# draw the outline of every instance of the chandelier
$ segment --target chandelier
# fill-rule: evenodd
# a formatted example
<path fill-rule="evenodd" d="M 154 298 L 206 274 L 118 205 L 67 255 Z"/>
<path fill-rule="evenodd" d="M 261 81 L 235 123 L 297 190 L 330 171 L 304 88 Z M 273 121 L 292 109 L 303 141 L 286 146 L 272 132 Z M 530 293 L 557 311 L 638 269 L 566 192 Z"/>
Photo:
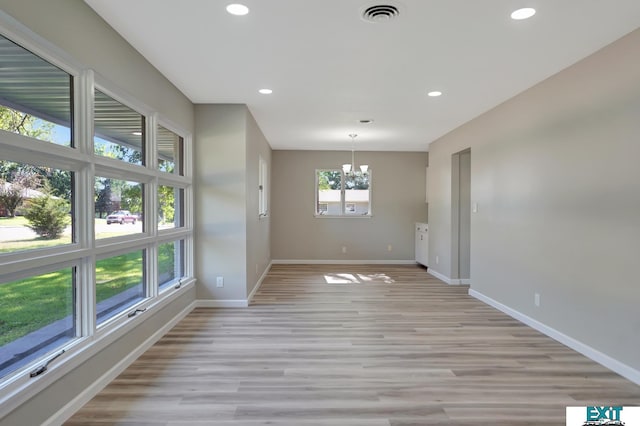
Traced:
<path fill-rule="evenodd" d="M 359 135 L 352 133 L 348 135 L 351 139 L 352 148 L 351 151 L 351 163 L 343 164 L 342 169 L 345 175 L 350 176 L 356 172 L 355 167 L 354 155 L 355 147 L 355 138 Z M 364 164 L 359 166 L 361 173 L 365 175 L 368 171 L 368 165 Z"/>

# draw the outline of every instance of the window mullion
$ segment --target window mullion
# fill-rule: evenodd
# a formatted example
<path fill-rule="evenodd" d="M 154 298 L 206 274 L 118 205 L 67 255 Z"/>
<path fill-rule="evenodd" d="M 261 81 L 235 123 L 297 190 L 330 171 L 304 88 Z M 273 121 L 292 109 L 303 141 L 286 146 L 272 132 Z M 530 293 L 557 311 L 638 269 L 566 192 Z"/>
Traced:
<path fill-rule="evenodd" d="M 91 163 L 81 169 L 77 174 L 75 185 L 76 193 L 74 211 L 76 222 L 75 234 L 81 247 L 91 251 L 95 246 L 94 223 L 94 186 L 95 166 Z M 81 152 L 93 157 L 94 79 L 92 70 L 85 70 L 81 75 L 76 86 L 76 106 L 74 110 L 74 146 Z M 76 273 L 77 281 L 76 286 L 78 333 L 82 336 L 90 336 L 94 334 L 96 329 L 95 313 L 96 309 L 95 284 L 95 255 L 91 254 L 82 258 Z"/>

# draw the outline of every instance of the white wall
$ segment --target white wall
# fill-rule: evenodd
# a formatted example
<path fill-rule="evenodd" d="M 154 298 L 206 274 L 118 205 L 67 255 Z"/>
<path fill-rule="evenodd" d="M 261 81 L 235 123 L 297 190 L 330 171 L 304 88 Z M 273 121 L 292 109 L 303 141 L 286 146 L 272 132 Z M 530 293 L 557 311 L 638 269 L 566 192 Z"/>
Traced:
<path fill-rule="evenodd" d="M 314 217 L 315 207 L 315 169 L 340 168 L 345 161 L 350 160 L 350 152 L 322 151 L 273 151 L 272 189 L 273 209 L 271 254 L 275 260 L 330 260 L 349 261 L 360 260 L 405 261 L 414 259 L 414 222 L 427 222 L 427 205 L 425 201 L 425 179 L 427 154 L 416 152 L 356 152 L 356 164 L 368 164 L 371 170 L 372 202 L 372 218 L 342 218 Z M 343 254 L 341 250 L 342 246 L 347 246 L 347 253 Z M 389 244 L 393 247 L 391 253 L 387 249 Z"/>
<path fill-rule="evenodd" d="M 472 289 L 599 351 L 628 367 L 640 372 L 640 289 L 637 265 L 640 252 L 640 120 L 640 60 L 640 29 L 459 128 L 429 146 L 430 267 L 451 278 L 451 155 L 466 148 L 471 148 L 472 203 L 478 203 L 478 212 L 471 215 L 471 275 Z M 541 307 L 535 308 L 533 302 L 536 291 L 541 294 Z"/>
<path fill-rule="evenodd" d="M 195 235 L 196 275 L 198 279 L 198 299 L 217 301 L 245 301 L 270 262 L 270 233 L 269 218 L 258 219 L 258 156 L 262 155 L 270 169 L 271 149 L 246 106 L 237 104 L 226 104 L 208 105 L 196 105 L 195 164 L 195 208 L 196 226 Z M 224 280 L 224 287 L 216 288 L 216 279 L 220 275 Z"/>

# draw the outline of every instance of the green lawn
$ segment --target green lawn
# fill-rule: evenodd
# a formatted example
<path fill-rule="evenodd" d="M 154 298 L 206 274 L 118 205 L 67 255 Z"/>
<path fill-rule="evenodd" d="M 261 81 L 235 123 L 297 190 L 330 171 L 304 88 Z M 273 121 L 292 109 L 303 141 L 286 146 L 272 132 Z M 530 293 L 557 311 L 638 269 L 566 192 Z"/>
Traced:
<path fill-rule="evenodd" d="M 17 216 L 12 218 L 8 217 L 0 217 L 0 228 L 3 227 L 8 227 L 27 226 L 28 222 L 26 218 L 23 216 Z"/>
<path fill-rule="evenodd" d="M 24 279 L 0 284 L 0 346 L 26 335 L 56 321 L 72 314 L 74 307 L 73 297 L 74 289 L 72 277 L 72 269 L 69 268 Z M 96 299 L 98 303 L 142 283 L 143 275 L 142 250 L 96 261 Z M 71 243 L 69 235 L 55 240 L 44 240 L 37 238 L 29 240 L 10 242 L 0 242 L 0 253 L 54 246 Z M 159 245 L 159 272 L 172 273 L 174 262 L 173 243 Z M 26 226 L 26 220 L 22 217 L 0 219 L 0 233 L 4 227 Z M 122 229 L 118 226 L 113 229 L 123 234 Z M 114 236 L 115 232 L 108 235 Z"/>
<path fill-rule="evenodd" d="M 17 339 L 71 314 L 73 309 L 72 269 L 67 269 L 61 270 L 21 280 L 0 284 L 0 346 Z M 98 261 L 96 265 L 96 301 L 100 302 L 142 283 L 142 250 Z M 173 264 L 173 256 L 165 251 L 160 258 L 160 270 L 170 269 L 166 264 Z"/>

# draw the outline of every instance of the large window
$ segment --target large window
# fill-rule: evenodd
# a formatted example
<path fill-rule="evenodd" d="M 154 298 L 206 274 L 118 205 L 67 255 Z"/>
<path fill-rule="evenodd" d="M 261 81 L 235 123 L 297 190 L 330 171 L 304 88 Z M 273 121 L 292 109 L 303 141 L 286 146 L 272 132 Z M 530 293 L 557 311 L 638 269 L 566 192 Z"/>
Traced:
<path fill-rule="evenodd" d="M 323 169 L 316 171 L 316 200 L 315 215 L 320 217 L 335 216 L 367 217 L 371 216 L 371 169 L 366 172 L 359 171 L 350 173 L 346 175 L 339 169 Z"/>
<path fill-rule="evenodd" d="M 191 207 L 187 204 L 192 198 L 191 160 L 183 154 L 190 151 L 190 137 L 175 127 L 170 131 L 156 122 L 164 118 L 87 69 L 48 57 L 48 62 L 35 54 L 37 45 L 28 50 L 0 35 L 0 395 L 14 395 L 28 388 L 29 380 L 46 373 L 49 363 L 79 362 L 72 354 L 98 342 L 103 337 L 129 329 L 118 325 L 137 319 L 136 313 L 154 308 L 161 299 L 176 297 L 176 292 L 192 283 L 193 260 L 187 257 L 193 250 Z M 94 138 L 75 135 L 87 135 L 88 129 L 94 129 Z"/>

